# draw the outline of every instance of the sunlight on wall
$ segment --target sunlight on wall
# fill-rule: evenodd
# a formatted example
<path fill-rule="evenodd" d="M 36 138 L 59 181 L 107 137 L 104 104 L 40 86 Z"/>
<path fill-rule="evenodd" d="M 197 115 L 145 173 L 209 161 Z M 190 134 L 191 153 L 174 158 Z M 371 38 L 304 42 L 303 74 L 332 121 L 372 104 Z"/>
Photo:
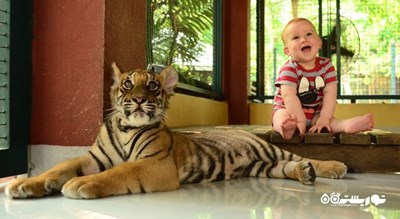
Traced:
<path fill-rule="evenodd" d="M 228 106 L 226 102 L 217 101 L 203 98 L 196 97 L 180 94 L 176 94 L 170 98 L 170 107 L 167 111 L 167 125 L 170 127 L 193 126 L 196 125 L 228 125 Z"/>

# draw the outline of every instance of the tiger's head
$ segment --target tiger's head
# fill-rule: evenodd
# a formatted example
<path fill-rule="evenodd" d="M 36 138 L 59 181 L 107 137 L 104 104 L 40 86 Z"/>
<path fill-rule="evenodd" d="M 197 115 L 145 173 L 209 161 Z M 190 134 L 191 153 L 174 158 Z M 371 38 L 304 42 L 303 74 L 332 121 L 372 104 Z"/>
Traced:
<path fill-rule="evenodd" d="M 152 124 L 165 120 L 165 111 L 168 107 L 168 98 L 174 94 L 173 90 L 177 84 L 178 80 L 178 75 L 173 67 L 167 67 L 159 74 L 154 73 L 149 70 L 135 70 L 126 72 L 122 72 L 114 62 L 112 66 L 114 74 L 114 83 L 111 88 L 110 95 L 112 103 L 112 110 L 111 115 L 116 116 L 120 119 L 121 125 L 135 127 Z"/>

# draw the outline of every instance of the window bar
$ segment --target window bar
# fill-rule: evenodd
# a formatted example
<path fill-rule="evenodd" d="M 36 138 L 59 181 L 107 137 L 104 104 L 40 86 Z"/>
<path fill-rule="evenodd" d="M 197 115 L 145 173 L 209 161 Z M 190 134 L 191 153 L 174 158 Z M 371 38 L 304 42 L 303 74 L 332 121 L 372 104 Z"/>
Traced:
<path fill-rule="evenodd" d="M 265 26 L 264 17 L 265 4 L 264 0 L 258 0 L 257 3 L 256 9 L 256 13 L 257 19 L 256 18 L 257 31 L 256 42 L 257 40 L 256 46 L 257 44 L 257 53 L 256 57 L 257 61 L 257 67 L 256 76 L 257 74 L 256 83 L 256 95 L 259 96 L 264 96 L 265 94 L 265 68 L 264 70 L 265 65 L 264 64 L 265 58 L 264 54 L 265 50 L 264 41 L 265 43 L 264 24 Z"/>
<path fill-rule="evenodd" d="M 340 16 L 341 18 L 340 9 L 340 0 L 336 0 L 336 30 L 335 28 L 336 34 L 336 43 L 335 48 L 336 46 L 336 50 L 337 64 L 336 62 L 337 79 L 339 82 L 340 84 L 341 80 L 341 46 L 340 48 L 341 44 L 340 33 L 341 29 Z M 340 96 L 342 91 L 341 90 L 341 86 L 337 86 L 337 96 Z M 351 102 L 354 103 L 355 103 L 355 99 L 352 99 Z"/>
<path fill-rule="evenodd" d="M 8 112 L 9 98 L 7 93 L 9 92 L 8 80 L 9 56 L 9 20 L 10 16 L 9 9 L 0 8 L 0 14 L 2 14 L 2 20 L 0 20 L 0 47 L 1 53 L 0 62 L 1 66 L 0 75 L 0 90 L 1 94 L 0 101 L 1 105 L 0 112 L 1 117 L 0 118 L 0 149 L 9 148 L 9 123 Z"/>

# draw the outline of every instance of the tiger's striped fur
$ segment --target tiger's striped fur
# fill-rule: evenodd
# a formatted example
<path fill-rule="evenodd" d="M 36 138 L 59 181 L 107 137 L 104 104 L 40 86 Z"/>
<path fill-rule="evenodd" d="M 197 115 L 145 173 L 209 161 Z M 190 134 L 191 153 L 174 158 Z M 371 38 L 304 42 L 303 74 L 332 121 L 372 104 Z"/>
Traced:
<path fill-rule="evenodd" d="M 304 184 L 312 184 L 317 176 L 332 178 L 342 178 L 348 169 L 344 164 L 336 161 L 321 161 L 303 158 L 275 146 L 248 132 L 239 130 L 217 130 L 196 134 L 180 133 L 169 130 L 164 123 L 165 111 L 168 107 L 168 101 L 178 80 L 178 75 L 172 67 L 168 67 L 159 74 L 144 70 L 138 70 L 122 73 L 114 62 L 114 84 L 111 89 L 112 111 L 101 126 L 98 136 L 88 153 L 84 156 L 62 162 L 40 175 L 26 179 L 17 179 L 7 186 L 6 192 L 9 197 L 14 198 L 40 197 L 61 191 L 65 196 L 73 198 L 96 198 L 124 194 L 163 191 L 178 189 L 181 184 L 218 181 L 232 179 L 240 177 L 263 177 L 286 178 L 298 180 Z"/>

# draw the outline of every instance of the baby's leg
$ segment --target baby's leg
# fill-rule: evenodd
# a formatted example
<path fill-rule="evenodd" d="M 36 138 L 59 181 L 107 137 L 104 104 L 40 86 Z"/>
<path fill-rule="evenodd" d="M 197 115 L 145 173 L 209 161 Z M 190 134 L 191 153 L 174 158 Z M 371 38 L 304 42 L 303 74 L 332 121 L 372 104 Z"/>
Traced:
<path fill-rule="evenodd" d="M 373 115 L 372 113 L 368 113 L 364 115 L 343 120 L 333 119 L 332 118 L 331 126 L 332 132 L 337 133 L 343 132 L 348 133 L 354 133 L 372 130 L 374 126 L 374 122 Z"/>
<path fill-rule="evenodd" d="M 282 138 L 288 140 L 292 138 L 295 131 L 296 131 L 297 125 L 297 118 L 294 114 L 293 116 L 289 114 L 286 110 L 287 109 L 280 109 L 275 112 L 273 116 L 273 130 L 274 130 L 281 134 Z"/>

